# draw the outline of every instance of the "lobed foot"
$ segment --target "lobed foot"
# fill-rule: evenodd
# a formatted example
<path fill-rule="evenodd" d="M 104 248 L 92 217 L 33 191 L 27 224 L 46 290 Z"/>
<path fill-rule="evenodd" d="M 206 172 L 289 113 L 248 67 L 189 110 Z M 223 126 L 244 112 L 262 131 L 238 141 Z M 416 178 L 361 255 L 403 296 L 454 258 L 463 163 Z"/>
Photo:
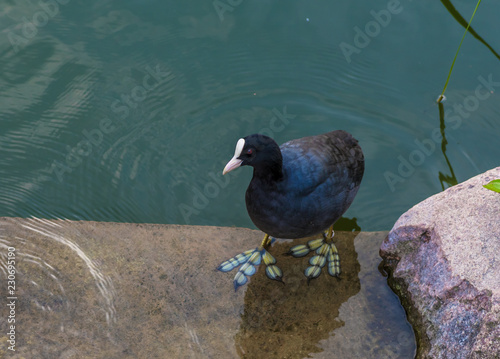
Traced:
<path fill-rule="evenodd" d="M 332 240 L 333 234 L 333 230 L 331 227 L 327 234 L 322 238 L 311 240 L 305 245 L 297 245 L 291 248 L 288 254 L 298 258 L 303 257 L 313 251 L 317 254 L 310 258 L 309 262 L 310 266 L 305 269 L 304 273 L 308 280 L 308 284 L 311 279 L 318 278 L 323 268 L 326 264 L 328 272 L 331 276 L 337 277 L 341 274 L 340 264 L 340 260 L 337 249 Z"/>
<path fill-rule="evenodd" d="M 249 277 L 255 274 L 257 266 L 263 261 L 266 266 L 266 274 L 268 278 L 282 282 L 282 272 L 280 268 L 276 266 L 276 260 L 265 248 L 274 242 L 274 238 L 270 239 L 270 237 L 266 235 L 261 245 L 255 249 L 246 251 L 237 255 L 234 257 L 221 263 L 217 268 L 219 270 L 223 272 L 228 272 L 239 266 L 241 266 L 235 276 L 234 281 L 234 285 L 235 291 L 241 286 L 247 283 Z"/>

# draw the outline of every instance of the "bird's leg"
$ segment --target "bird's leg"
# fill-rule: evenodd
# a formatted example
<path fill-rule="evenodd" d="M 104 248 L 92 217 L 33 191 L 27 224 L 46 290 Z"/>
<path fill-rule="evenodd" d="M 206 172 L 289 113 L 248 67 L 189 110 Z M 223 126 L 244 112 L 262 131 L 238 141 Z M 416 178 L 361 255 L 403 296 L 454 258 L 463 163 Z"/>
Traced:
<path fill-rule="evenodd" d="M 341 273 L 340 266 L 340 261 L 337 249 L 333 242 L 333 238 L 334 234 L 332 225 L 325 234 L 324 232 L 322 238 L 311 240 L 305 245 L 297 245 L 291 248 L 287 254 L 297 257 L 302 257 L 314 250 L 317 254 L 310 258 L 309 262 L 310 266 L 305 269 L 304 273 L 308 280 L 309 281 L 318 277 L 321 273 L 322 268 L 328 263 L 328 273 L 332 276 L 338 277 Z"/>
<path fill-rule="evenodd" d="M 243 285 L 248 281 L 248 277 L 252 276 L 256 271 L 256 267 L 263 261 L 266 266 L 266 274 L 270 279 L 277 280 L 282 282 L 282 271 L 275 265 L 276 260 L 266 249 L 273 243 L 275 239 L 266 234 L 260 246 L 255 249 L 246 251 L 237 255 L 234 257 L 220 264 L 217 269 L 224 272 L 228 272 L 241 265 L 241 266 L 234 278 L 234 287 L 236 291 L 239 287 Z"/>

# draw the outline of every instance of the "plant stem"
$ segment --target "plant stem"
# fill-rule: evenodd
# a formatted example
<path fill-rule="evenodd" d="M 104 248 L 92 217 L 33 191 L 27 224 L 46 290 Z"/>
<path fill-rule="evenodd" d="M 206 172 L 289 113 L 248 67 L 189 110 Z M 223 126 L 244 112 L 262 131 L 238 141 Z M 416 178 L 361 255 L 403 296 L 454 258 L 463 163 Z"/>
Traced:
<path fill-rule="evenodd" d="M 459 52 L 466 34 L 468 30 L 476 12 L 481 1 L 482 0 L 478 0 L 476 6 L 467 26 L 463 35 L 456 53 L 450 68 L 449 73 L 442 92 L 440 96 L 438 97 L 437 102 L 440 103 L 444 98 L 444 94 L 448 85 L 454 65 Z"/>

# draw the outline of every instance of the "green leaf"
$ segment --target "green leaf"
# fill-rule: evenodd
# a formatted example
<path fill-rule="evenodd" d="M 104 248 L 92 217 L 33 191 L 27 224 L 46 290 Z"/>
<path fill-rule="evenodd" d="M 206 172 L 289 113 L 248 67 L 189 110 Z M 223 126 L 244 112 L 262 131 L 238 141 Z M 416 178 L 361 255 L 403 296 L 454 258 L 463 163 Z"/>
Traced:
<path fill-rule="evenodd" d="M 493 180 L 487 184 L 482 186 L 490 190 L 500 193 L 500 179 L 495 179 L 497 180 Z"/>

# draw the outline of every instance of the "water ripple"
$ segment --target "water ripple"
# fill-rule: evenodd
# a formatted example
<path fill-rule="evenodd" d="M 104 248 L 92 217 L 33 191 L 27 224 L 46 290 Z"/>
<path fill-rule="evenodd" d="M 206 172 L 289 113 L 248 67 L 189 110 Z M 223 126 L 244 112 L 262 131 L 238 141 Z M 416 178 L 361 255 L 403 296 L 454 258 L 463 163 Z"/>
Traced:
<path fill-rule="evenodd" d="M 53 257 L 58 243 L 66 247 L 84 263 L 87 273 L 91 276 L 100 296 L 99 302 L 107 324 L 111 326 L 116 320 L 116 312 L 114 304 L 115 290 L 111 278 L 103 273 L 99 267 L 81 248 L 77 243 L 68 237 L 57 233 L 65 229 L 64 221 L 60 224 L 53 221 L 37 218 L 30 218 L 27 224 L 19 224 L 29 232 L 25 237 L 6 238 L 4 233 L 0 232 L 0 248 L 4 249 L 0 253 L 0 268 L 3 274 L 6 275 L 7 247 L 16 247 L 17 278 L 22 282 L 22 289 L 23 293 L 29 294 L 34 305 L 41 310 L 50 312 L 59 311 L 64 311 L 68 313 L 75 310 L 74 306 L 78 306 L 78 302 L 67 295 L 64 285 L 71 285 L 67 278 L 68 274 L 57 269 L 61 267 L 61 258 Z M 38 239 L 30 238 L 29 231 L 42 236 L 43 244 L 40 244 Z M 19 226 L 15 219 L 8 219 L 7 226 Z M 74 261 L 76 258 L 66 257 L 65 261 Z M 19 231 L 14 228 L 14 233 Z"/>

